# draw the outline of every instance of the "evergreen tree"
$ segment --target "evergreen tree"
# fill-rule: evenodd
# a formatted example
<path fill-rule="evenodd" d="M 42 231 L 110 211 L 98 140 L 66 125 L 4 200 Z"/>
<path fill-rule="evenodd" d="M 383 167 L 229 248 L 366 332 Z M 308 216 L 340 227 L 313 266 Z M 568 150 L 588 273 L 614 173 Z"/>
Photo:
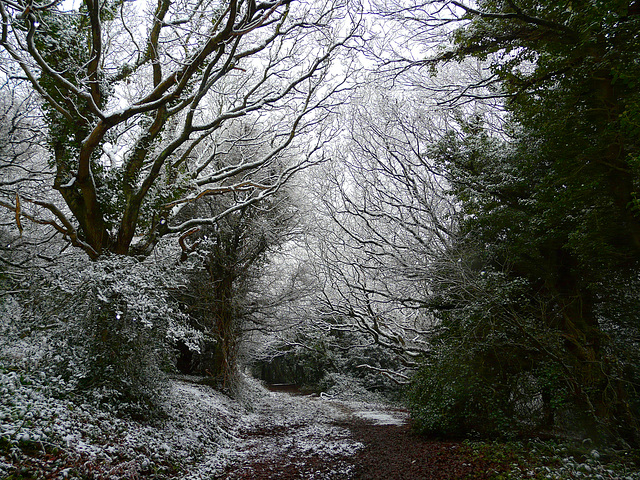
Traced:
<path fill-rule="evenodd" d="M 473 382 L 492 385 L 492 397 L 506 418 L 522 420 L 519 427 L 566 422 L 580 425 L 592 439 L 623 435 L 637 440 L 638 431 L 634 365 L 623 362 L 629 351 L 620 348 L 620 335 L 639 334 L 637 269 L 640 258 L 640 219 L 636 197 L 639 185 L 640 94 L 636 82 L 640 67 L 635 54 L 640 47 L 636 33 L 640 25 L 637 6 L 628 2 L 547 2 L 481 1 L 473 8 L 450 2 L 465 11 L 466 25 L 455 33 L 456 45 L 441 58 L 463 59 L 473 55 L 489 62 L 492 75 L 499 81 L 498 95 L 504 96 L 508 126 L 500 139 L 488 133 L 480 119 L 465 120 L 460 130 L 449 134 L 434 152 L 447 170 L 452 189 L 462 206 L 459 240 L 436 270 L 432 308 L 439 314 L 446 329 L 438 339 L 450 352 L 463 346 L 471 347 L 454 357 Z M 486 415 L 487 400 L 478 400 L 477 393 L 459 390 L 456 395 L 476 405 L 461 414 L 468 420 Z M 420 389 L 433 378 L 433 365 L 446 365 L 441 357 L 432 360 L 432 372 L 419 379 L 413 394 L 420 406 L 435 399 Z M 427 429 L 436 427 L 432 413 L 423 416 Z M 537 419 L 532 411 L 523 412 L 538 398 Z M 460 413 L 455 404 L 449 412 Z M 461 265 L 450 265 L 453 257 Z"/>

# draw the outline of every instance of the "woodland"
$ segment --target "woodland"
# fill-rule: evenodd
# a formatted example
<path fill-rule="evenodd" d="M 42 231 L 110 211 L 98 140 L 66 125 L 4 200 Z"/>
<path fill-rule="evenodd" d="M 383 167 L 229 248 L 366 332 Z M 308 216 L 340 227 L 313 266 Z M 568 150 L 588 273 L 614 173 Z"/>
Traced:
<path fill-rule="evenodd" d="M 126 458 L 140 473 L 82 473 L 77 460 L 95 454 L 76 445 L 105 445 L 126 430 L 151 428 L 181 405 L 174 395 L 218 395 L 193 417 L 201 426 L 219 416 L 199 448 L 221 450 L 224 427 L 241 403 L 246 415 L 260 411 L 267 384 L 289 384 L 318 396 L 371 395 L 409 410 L 411 430 L 422 438 L 579 445 L 593 458 L 640 459 L 640 2 L 633 0 L 95 0 L 0 0 L 0 474 L 18 478 L 224 478 L 210 475 L 187 477 L 183 458 L 151 455 L 140 461 L 141 447 Z M 26 457 L 68 462 L 49 477 L 15 470 Z M 566 476 L 514 476 L 494 478 L 640 478 L 638 467 L 626 476 L 589 476 L 590 469 Z M 109 428 L 72 434 L 104 417 Z"/>

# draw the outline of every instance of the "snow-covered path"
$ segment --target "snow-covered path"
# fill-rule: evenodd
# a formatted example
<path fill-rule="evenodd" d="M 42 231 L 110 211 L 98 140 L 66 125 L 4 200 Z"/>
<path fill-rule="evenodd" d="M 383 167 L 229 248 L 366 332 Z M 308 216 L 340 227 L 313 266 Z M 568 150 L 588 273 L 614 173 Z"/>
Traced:
<path fill-rule="evenodd" d="M 0 373 L 0 439 L 13 448 L 0 451 L 0 477 L 5 478 L 16 472 L 30 472 L 23 478 L 81 478 L 114 479 L 148 478 L 153 479 L 206 480 L 217 478 L 241 479 L 292 478 L 349 479 L 353 468 L 352 457 L 364 447 L 351 433 L 354 424 L 377 422 L 395 423 L 401 421 L 402 415 L 385 411 L 385 406 L 343 401 L 328 397 L 293 396 L 285 393 L 271 392 L 254 379 L 245 378 L 237 396 L 233 399 L 201 383 L 202 379 L 191 377 L 175 377 L 171 379 L 163 416 L 152 421 L 138 421 L 119 417 L 91 405 L 74 403 L 72 398 L 50 396 L 46 388 L 40 388 L 36 377 L 23 382 L 14 372 Z"/>
<path fill-rule="evenodd" d="M 398 424 L 405 421 L 405 412 L 389 412 L 381 405 L 341 401 L 326 397 L 296 396 L 278 392 L 267 392 L 251 412 L 243 418 L 237 432 L 237 441 L 228 457 L 230 465 L 220 478 L 237 479 L 262 478 L 282 478 L 289 473 L 299 478 L 314 479 L 349 479 L 354 466 L 350 459 L 357 451 L 363 448 L 363 444 L 353 439 L 348 426 L 356 418 L 365 419 L 375 423 Z"/>
<path fill-rule="evenodd" d="M 498 474 L 511 478 L 529 478 L 640 479 L 640 473 L 632 463 L 612 469 L 592 458 L 586 463 L 576 462 L 572 456 L 536 459 L 530 464 L 522 455 L 517 465 L 510 456 L 477 455 L 478 450 L 462 442 L 436 440 L 412 435 L 405 411 L 382 404 L 347 401 L 355 393 L 346 388 L 343 398 L 294 396 L 268 391 L 254 379 L 245 378 L 243 387 L 233 399 L 201 383 L 202 379 L 182 377 L 172 378 L 162 418 L 144 422 L 121 418 L 89 404 L 73 403 L 73 397 L 55 396 L 33 376 L 22 378 L 15 372 L 0 372 L 0 440 L 4 446 L 0 451 L 0 478 L 128 480 L 135 479 L 163 480 L 264 479 L 295 480 L 386 480 L 393 478 L 424 480 L 457 480 L 461 478 L 495 479 Z M 592 470 L 588 475 L 585 465 Z"/>

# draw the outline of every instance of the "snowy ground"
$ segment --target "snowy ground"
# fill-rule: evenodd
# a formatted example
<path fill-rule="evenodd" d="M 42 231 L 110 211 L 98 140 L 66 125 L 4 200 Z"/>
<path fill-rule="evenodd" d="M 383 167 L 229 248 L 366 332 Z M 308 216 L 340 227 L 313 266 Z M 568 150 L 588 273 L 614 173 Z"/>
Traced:
<path fill-rule="evenodd" d="M 254 408 L 240 418 L 234 432 L 235 441 L 219 451 L 219 455 L 227 464 L 226 478 L 269 478 L 261 468 L 265 465 L 277 464 L 283 471 L 292 466 L 297 472 L 304 471 L 304 479 L 348 479 L 354 465 L 347 460 L 364 446 L 352 438 L 350 430 L 346 427 L 354 417 L 368 418 L 379 424 L 400 424 L 408 419 L 405 411 L 388 411 L 386 405 L 348 400 L 342 400 L 328 396 L 293 396 L 285 393 L 261 390 L 261 394 L 254 399 Z M 327 469 L 327 463 L 332 467 Z"/>
<path fill-rule="evenodd" d="M 254 474 L 255 465 L 277 461 L 285 468 L 291 463 L 314 457 L 321 457 L 332 462 L 334 475 L 323 474 L 322 478 L 347 478 L 351 465 L 344 462 L 344 458 L 353 454 L 361 448 L 362 444 L 353 440 L 348 429 L 335 424 L 346 421 L 348 412 L 340 406 L 321 398 L 291 396 L 285 393 L 267 392 L 252 412 L 242 418 L 237 431 L 237 442 L 228 447 L 226 459 L 229 463 L 240 467 L 230 474 L 230 478 L 241 478 Z M 312 471 L 307 478 L 314 478 Z"/>
<path fill-rule="evenodd" d="M 402 425 L 406 423 L 407 419 L 405 414 L 401 414 L 397 412 L 382 411 L 375 409 L 356 410 L 353 414 L 354 416 L 368 421 L 376 425 Z"/>
<path fill-rule="evenodd" d="M 190 378 L 173 378 L 165 406 L 166 417 L 152 423 L 141 423 L 119 418 L 94 406 L 73 401 L 63 380 L 0 369 L 0 478 L 31 479 L 64 479 L 127 480 L 136 479 L 239 480 L 298 479 L 347 480 L 354 477 L 356 465 L 366 478 L 456 478 L 458 470 L 477 473 L 488 465 L 510 474 L 504 478 L 603 479 L 640 480 L 640 473 L 633 467 L 622 465 L 612 469 L 598 460 L 600 455 L 595 450 L 582 460 L 566 455 L 540 459 L 540 464 L 504 465 L 507 457 L 495 461 L 473 453 L 479 451 L 509 448 L 486 444 L 475 447 L 471 444 L 431 441 L 411 436 L 407 427 L 397 427 L 408 420 L 406 411 L 370 401 L 359 401 L 350 387 L 335 395 L 297 396 L 269 391 L 253 379 L 246 378 L 239 397 L 232 399 Z"/>
<path fill-rule="evenodd" d="M 406 420 L 406 412 L 388 410 L 383 405 L 341 400 L 331 397 L 294 396 L 268 391 L 253 379 L 246 379 L 242 396 L 233 400 L 207 386 L 194 383 L 192 379 L 173 379 L 166 403 L 167 418 L 150 425 L 117 418 L 90 405 L 78 405 L 51 391 L 51 387 L 12 372 L 0 373 L 0 441 L 3 447 L 0 451 L 0 479 L 21 472 L 24 478 L 81 478 L 89 475 L 95 479 L 154 478 L 208 479 L 215 478 L 252 478 L 251 469 L 263 462 L 283 464 L 315 458 L 331 465 L 331 472 L 323 471 L 317 478 L 348 478 L 353 465 L 346 460 L 364 446 L 351 438 L 347 425 L 350 419 L 359 418 L 382 424 L 397 424 Z M 314 478 L 312 470 L 305 477 Z"/>

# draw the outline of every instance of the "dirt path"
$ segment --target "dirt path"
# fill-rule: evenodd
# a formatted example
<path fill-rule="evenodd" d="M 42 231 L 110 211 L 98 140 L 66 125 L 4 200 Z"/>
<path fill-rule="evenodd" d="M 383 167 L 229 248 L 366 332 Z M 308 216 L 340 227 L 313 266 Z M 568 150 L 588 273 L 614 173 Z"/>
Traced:
<path fill-rule="evenodd" d="M 231 466 L 218 478 L 231 479 L 297 479 L 339 480 L 353 478 L 353 467 L 352 456 L 364 446 L 353 438 L 348 426 L 352 411 L 341 403 L 331 402 L 324 398 L 292 395 L 280 392 L 270 392 L 255 408 L 235 434 L 237 438 L 235 455 L 237 459 L 231 458 Z"/>
<path fill-rule="evenodd" d="M 367 446 L 352 458 L 355 465 L 352 480 L 372 480 L 395 479 L 418 480 L 447 480 L 475 478 L 479 479 L 488 478 L 497 473 L 498 467 L 474 458 L 470 458 L 469 450 L 458 442 L 445 442 L 423 439 L 411 433 L 408 425 L 399 426 L 387 425 L 355 424 L 350 427 L 355 438 L 363 442 Z"/>
<path fill-rule="evenodd" d="M 431 441 L 413 435 L 410 430 L 407 412 L 382 405 L 339 401 L 328 398 L 297 396 L 277 392 L 271 394 L 271 399 L 257 408 L 250 424 L 238 431 L 238 460 L 218 478 L 231 480 L 250 479 L 358 480 L 427 479 L 438 480 L 468 478 L 486 478 L 493 466 L 469 458 L 468 450 L 458 443 Z"/>

